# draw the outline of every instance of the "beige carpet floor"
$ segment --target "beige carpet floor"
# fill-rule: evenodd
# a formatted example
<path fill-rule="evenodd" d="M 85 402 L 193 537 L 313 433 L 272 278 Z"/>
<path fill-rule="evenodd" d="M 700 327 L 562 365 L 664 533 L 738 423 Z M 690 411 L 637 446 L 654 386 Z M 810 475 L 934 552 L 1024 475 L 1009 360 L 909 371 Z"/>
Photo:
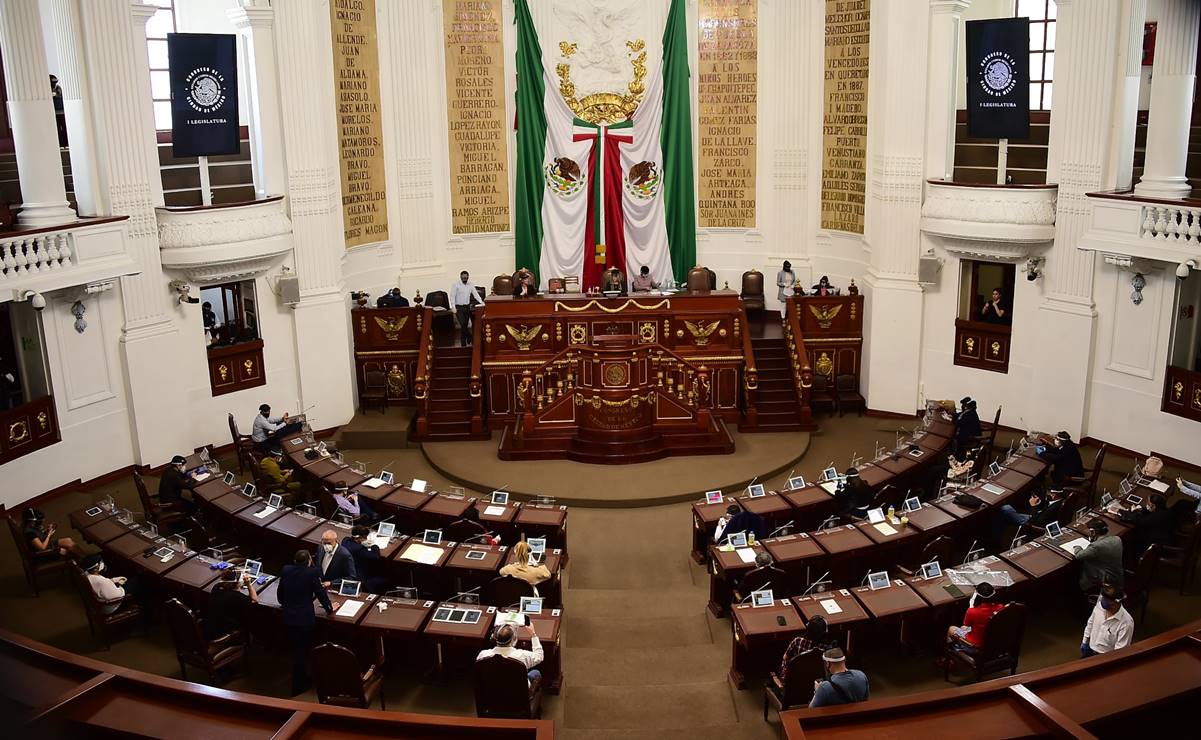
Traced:
<path fill-rule="evenodd" d="M 688 503 L 632 508 L 572 508 L 569 519 L 572 560 L 566 576 L 563 668 L 566 677 L 562 694 L 545 701 L 545 716 L 556 721 L 556 736 L 570 740 L 722 740 L 778 737 L 778 724 L 761 720 L 762 690 L 757 682 L 745 691 L 735 691 L 726 679 L 731 653 L 730 620 L 716 620 L 707 612 L 708 584 L 706 569 L 691 562 Z M 121 640 L 107 653 L 89 637 L 79 601 L 63 581 L 52 582 L 38 599 L 25 588 L 12 543 L 5 538 L 0 553 L 0 625 L 69 650 L 162 675 L 179 676 L 166 627 L 159 623 L 146 635 Z M 811 436 L 798 472 L 810 477 L 832 460 L 841 468 L 855 451 L 869 456 L 875 441 L 889 442 L 898 423 L 855 417 L 821 420 L 825 431 Z M 429 684 L 400 662 L 392 662 L 386 684 L 390 710 L 466 715 L 475 713 L 470 684 L 464 675 Z M 868 671 L 875 697 L 946 687 L 931 656 L 884 643 L 853 659 Z M 1032 613 L 1020 668 L 1027 670 L 1074 660 L 1082 625 L 1063 610 L 1051 606 Z M 1139 638 L 1201 618 L 1201 595 L 1177 596 L 1175 582 L 1163 573 L 1144 623 L 1136 625 Z M 283 697 L 288 687 L 287 656 L 256 645 L 247 674 L 226 682 L 227 688 Z M 389 462 L 398 475 L 425 478 L 436 487 L 449 485 L 417 448 L 349 451 L 346 457 L 366 461 L 372 468 Z M 66 494 L 44 508 L 68 535 L 66 513 L 112 493 L 128 506 L 137 507 L 131 483 L 127 480 L 89 492 Z M 603 472 L 619 485 L 652 489 L 669 481 L 641 479 L 622 467 L 604 467 Z M 688 458 L 700 477 L 721 478 L 724 458 Z M 589 486 L 597 467 L 570 465 L 570 481 Z M 767 444 L 802 448 L 801 435 L 783 435 Z M 1130 462 L 1111 456 L 1107 469 L 1125 472 Z M 787 470 L 764 480 L 770 485 L 781 485 Z M 1115 474 L 1105 475 L 1102 485 L 1115 486 Z"/>

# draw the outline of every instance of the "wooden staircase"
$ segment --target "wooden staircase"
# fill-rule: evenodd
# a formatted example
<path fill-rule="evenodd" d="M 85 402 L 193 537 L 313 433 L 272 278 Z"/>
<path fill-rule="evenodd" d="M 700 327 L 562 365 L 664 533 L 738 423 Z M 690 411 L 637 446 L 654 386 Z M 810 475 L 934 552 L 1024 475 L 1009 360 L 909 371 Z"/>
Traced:
<path fill-rule="evenodd" d="M 755 397 L 755 404 L 758 411 L 757 431 L 792 431 L 801 430 L 800 405 L 796 392 L 786 341 L 783 337 L 752 338 L 752 346 L 758 374 L 758 387 Z"/>
<path fill-rule="evenodd" d="M 433 366 L 435 370 L 429 389 L 428 433 L 421 437 L 421 441 L 446 441 L 480 439 L 488 439 L 489 433 L 471 434 L 471 413 L 470 382 L 472 355 L 472 347 L 434 346 L 433 351 Z"/>

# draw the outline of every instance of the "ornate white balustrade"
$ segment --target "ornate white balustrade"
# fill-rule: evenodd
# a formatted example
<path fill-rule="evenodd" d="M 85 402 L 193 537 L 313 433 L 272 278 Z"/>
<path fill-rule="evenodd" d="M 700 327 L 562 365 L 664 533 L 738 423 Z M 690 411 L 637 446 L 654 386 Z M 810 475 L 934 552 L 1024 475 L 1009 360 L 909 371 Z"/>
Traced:
<path fill-rule="evenodd" d="M 932 179 L 927 181 L 920 228 L 927 234 L 941 238 L 942 244 L 948 251 L 963 257 L 1015 261 L 1029 256 L 1032 246 L 1047 244 L 1054 239 L 1058 185 L 993 185 L 955 182 Z"/>
<path fill-rule="evenodd" d="M 127 251 L 127 217 L 85 219 L 68 224 L 0 233 L 0 301 L 20 300 L 27 291 L 46 292 L 97 282 L 109 281 L 118 277 L 139 273 L 140 267 Z"/>
<path fill-rule="evenodd" d="M 1119 262 L 1137 259 L 1143 259 L 1178 263 L 1193 260 L 1201 264 L 1201 202 L 1193 200 L 1176 201 L 1140 198 L 1129 192 L 1088 193 L 1088 200 L 1091 206 L 1089 227 L 1077 246 L 1083 250 L 1098 251 Z"/>
<path fill-rule="evenodd" d="M 181 273 L 187 280 L 199 283 L 210 283 L 255 277 L 263 274 L 291 250 L 293 245 L 292 224 L 285 212 L 283 196 L 277 196 L 249 202 L 190 208 L 156 208 L 163 268 Z"/>

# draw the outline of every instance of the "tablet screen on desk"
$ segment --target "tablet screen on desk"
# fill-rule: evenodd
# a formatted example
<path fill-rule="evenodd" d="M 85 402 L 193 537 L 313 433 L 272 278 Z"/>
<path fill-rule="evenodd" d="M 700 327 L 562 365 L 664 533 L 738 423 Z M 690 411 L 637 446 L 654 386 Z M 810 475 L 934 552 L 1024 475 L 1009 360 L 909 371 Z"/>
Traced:
<path fill-rule="evenodd" d="M 868 581 L 869 588 L 873 591 L 888 588 L 890 584 L 888 573 L 885 571 L 868 574 Z"/>
<path fill-rule="evenodd" d="M 750 498 L 764 497 L 766 495 L 765 486 L 762 484 L 755 484 L 747 487 L 747 491 Z"/>
<path fill-rule="evenodd" d="M 163 546 L 157 549 L 154 554 L 157 557 L 161 559 L 163 558 L 167 558 L 174 555 L 174 551 L 172 548 Z"/>
<path fill-rule="evenodd" d="M 481 612 L 477 610 L 466 610 L 463 614 L 462 622 L 466 624 L 474 624 L 478 623 L 481 615 Z"/>
<path fill-rule="evenodd" d="M 433 618 L 434 621 L 448 621 L 453 610 L 448 607 L 441 607 L 435 611 Z"/>
<path fill-rule="evenodd" d="M 247 559 L 244 566 L 246 574 L 256 577 L 261 573 L 262 564 L 261 561 Z"/>
<path fill-rule="evenodd" d="M 905 500 L 904 507 L 904 512 L 914 512 L 921 509 L 921 503 L 919 497 L 912 497 Z"/>
<path fill-rule="evenodd" d="M 992 462 L 989 466 L 989 474 L 992 476 L 996 476 L 1000 474 L 1001 470 L 1000 465 L 996 462 Z"/>
<path fill-rule="evenodd" d="M 465 556 L 467 560 L 479 561 L 485 559 L 488 551 L 482 550 L 473 550 L 468 551 Z"/>
<path fill-rule="evenodd" d="M 1060 525 L 1056 522 L 1049 522 L 1045 528 L 1047 536 L 1052 539 L 1058 538 L 1062 533 Z"/>
<path fill-rule="evenodd" d="M 527 539 L 527 543 L 529 546 L 531 553 L 538 554 L 544 553 L 546 549 L 546 538 L 531 538 Z"/>
<path fill-rule="evenodd" d="M 347 597 L 358 597 L 360 590 L 360 582 L 356 580 L 343 579 L 340 584 L 339 590 L 338 592 L 340 596 Z"/>
<path fill-rule="evenodd" d="M 257 490 L 255 485 L 251 483 L 246 483 L 243 487 L 242 491 L 244 495 L 251 498 L 255 496 L 256 490 Z"/>
<path fill-rule="evenodd" d="M 738 532 L 729 535 L 728 544 L 736 548 L 745 547 L 747 546 L 747 537 L 745 532 Z"/>
<path fill-rule="evenodd" d="M 93 507 L 86 510 L 84 514 L 90 517 L 94 517 L 102 513 L 103 510 L 99 507 Z"/>
<path fill-rule="evenodd" d="M 543 600 L 539 597 L 520 597 L 520 611 L 524 614 L 541 614 Z"/>
<path fill-rule="evenodd" d="M 385 471 L 380 471 L 379 478 L 384 484 L 389 485 L 393 484 L 394 480 L 393 472 Z"/>
<path fill-rule="evenodd" d="M 235 477 L 232 471 L 227 471 L 223 478 L 223 482 L 228 486 L 232 487 L 235 483 Z"/>
<path fill-rule="evenodd" d="M 932 561 L 921 566 L 921 574 L 924 579 L 928 580 L 940 578 L 942 574 L 941 568 L 938 561 Z"/>
<path fill-rule="evenodd" d="M 424 531 L 422 540 L 425 545 L 436 545 L 440 543 L 442 538 L 442 531 L 439 530 L 428 529 Z"/>
<path fill-rule="evenodd" d="M 788 479 L 788 486 L 789 490 L 798 490 L 805 487 L 806 483 L 803 476 L 797 476 Z"/>
<path fill-rule="evenodd" d="M 706 504 L 721 504 L 723 501 L 723 493 L 719 489 L 714 491 L 709 491 L 705 493 L 705 498 Z"/>
<path fill-rule="evenodd" d="M 509 493 L 504 491 L 493 491 L 491 495 L 491 503 L 499 505 L 506 505 L 509 499 Z"/>
<path fill-rule="evenodd" d="M 773 606 L 774 602 L 774 595 L 772 589 L 765 589 L 752 592 L 751 596 L 752 606 L 756 608 Z"/>
<path fill-rule="evenodd" d="M 394 536 L 395 530 L 395 524 L 390 522 L 382 522 L 377 525 L 377 530 L 376 535 L 381 538 L 390 540 Z"/>

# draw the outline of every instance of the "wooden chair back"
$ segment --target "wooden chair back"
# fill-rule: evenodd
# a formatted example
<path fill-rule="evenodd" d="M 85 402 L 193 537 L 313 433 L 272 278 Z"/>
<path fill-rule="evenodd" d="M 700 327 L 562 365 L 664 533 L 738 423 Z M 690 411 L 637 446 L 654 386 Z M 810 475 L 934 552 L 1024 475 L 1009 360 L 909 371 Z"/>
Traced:
<path fill-rule="evenodd" d="M 977 661 L 982 670 L 987 670 L 990 665 L 1002 663 L 1016 665 L 1023 639 L 1026 620 L 1026 608 L 1024 604 L 1011 602 L 995 613 L 988 623 L 983 643 L 980 647 Z"/>
<path fill-rule="evenodd" d="M 170 629 L 177 654 L 190 660 L 202 664 L 207 663 L 207 642 L 204 638 L 199 620 L 193 611 L 177 599 L 173 598 L 166 602 L 165 608 L 168 625 Z"/>
<path fill-rule="evenodd" d="M 444 291 L 439 290 L 428 293 L 425 300 L 425 306 L 430 307 L 436 307 L 451 308 L 449 304 L 448 294 Z"/>
<path fill-rule="evenodd" d="M 495 295 L 509 295 L 513 294 L 514 284 L 512 276 L 508 274 L 501 274 L 494 277 L 492 284 L 492 293 Z"/>
<path fill-rule="evenodd" d="M 784 691 L 782 697 L 782 702 L 785 707 L 806 706 L 812 698 L 814 690 L 814 680 L 822 677 L 824 673 L 824 665 L 822 657 L 823 651 L 819 647 L 796 655 L 789 662 L 783 682 Z"/>
<path fill-rule="evenodd" d="M 368 703 L 363 675 L 360 671 L 358 658 L 353 651 L 346 647 L 338 644 L 328 642 L 311 649 L 310 660 L 315 689 L 320 703 L 333 705 L 366 707 Z"/>
<path fill-rule="evenodd" d="M 443 539 L 450 542 L 466 542 L 470 538 L 475 537 L 474 542 L 479 542 L 478 536 L 482 534 L 487 534 L 488 530 L 481 523 L 468 519 L 458 519 L 443 529 Z"/>
<path fill-rule="evenodd" d="M 499 655 L 493 655 L 476 662 L 474 668 L 474 685 L 477 716 L 483 718 L 530 719 L 535 714 L 525 665 L 517 660 Z"/>
<path fill-rule="evenodd" d="M 521 598 L 535 596 L 535 589 L 533 585 L 522 579 L 512 576 L 497 576 L 482 587 L 480 600 L 482 604 L 502 608 L 519 603 Z"/>

